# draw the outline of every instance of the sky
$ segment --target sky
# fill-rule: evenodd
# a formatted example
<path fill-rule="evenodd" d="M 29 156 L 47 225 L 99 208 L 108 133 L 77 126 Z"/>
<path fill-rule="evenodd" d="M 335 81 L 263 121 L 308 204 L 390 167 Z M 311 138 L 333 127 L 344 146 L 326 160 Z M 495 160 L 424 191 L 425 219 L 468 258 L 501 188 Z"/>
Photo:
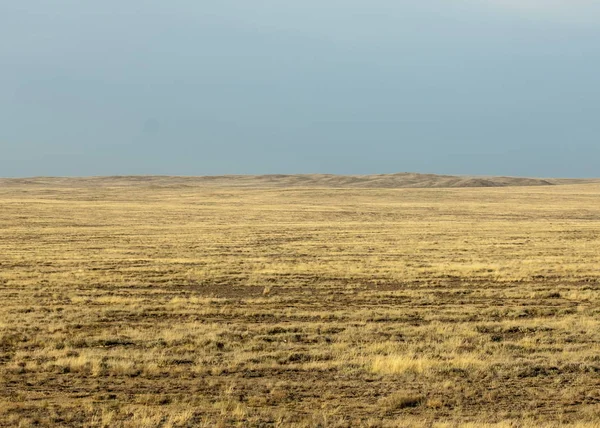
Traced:
<path fill-rule="evenodd" d="M 408 172 L 477 175 L 504 175 L 550 177 L 600 177 L 600 3 L 596 0 L 279 0 L 107 0 L 90 2 L 78 0 L 0 0 L 0 177 L 32 176 L 281 174 L 304 173 L 362 174 Z"/>

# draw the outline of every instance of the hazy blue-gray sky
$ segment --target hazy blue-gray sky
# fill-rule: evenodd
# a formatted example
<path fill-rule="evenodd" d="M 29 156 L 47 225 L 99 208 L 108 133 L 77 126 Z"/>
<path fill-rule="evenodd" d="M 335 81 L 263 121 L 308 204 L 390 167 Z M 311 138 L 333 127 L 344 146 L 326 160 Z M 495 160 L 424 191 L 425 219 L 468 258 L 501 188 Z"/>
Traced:
<path fill-rule="evenodd" d="M 100 0 L 0 0 L 0 176 L 146 174 L 202 175 L 232 173 L 378 173 L 408 171 L 468 174 L 546 176 L 600 176 L 600 2 L 589 0 L 313 0 L 288 2 L 279 0 Z"/>

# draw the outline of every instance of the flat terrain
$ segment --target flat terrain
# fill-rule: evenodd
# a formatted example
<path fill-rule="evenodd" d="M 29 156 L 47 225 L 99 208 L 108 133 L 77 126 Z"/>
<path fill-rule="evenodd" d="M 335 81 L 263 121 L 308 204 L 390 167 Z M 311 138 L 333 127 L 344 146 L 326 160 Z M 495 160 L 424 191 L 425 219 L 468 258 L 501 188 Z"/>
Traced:
<path fill-rule="evenodd" d="M 356 427 L 502 426 L 527 427 L 569 425 L 600 427 L 600 183 L 505 187 L 404 189 L 398 188 L 328 188 L 207 184 L 206 180 L 176 179 L 109 178 L 81 180 L 57 179 L 2 180 L 0 190 L 0 426 L 181 427 L 206 426 Z"/>

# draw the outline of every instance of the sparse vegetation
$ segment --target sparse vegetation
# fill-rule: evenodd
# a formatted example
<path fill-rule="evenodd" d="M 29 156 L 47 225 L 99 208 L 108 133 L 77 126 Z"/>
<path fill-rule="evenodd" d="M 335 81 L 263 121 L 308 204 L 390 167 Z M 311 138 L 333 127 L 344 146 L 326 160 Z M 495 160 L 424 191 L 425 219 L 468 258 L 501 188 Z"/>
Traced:
<path fill-rule="evenodd" d="M 600 184 L 462 189 L 401 189 L 231 188 L 170 181 L 126 183 L 115 179 L 98 186 L 77 179 L 43 183 L 4 182 L 0 189 L 0 426 L 179 427 L 203 426 L 476 427 L 600 426 Z"/>

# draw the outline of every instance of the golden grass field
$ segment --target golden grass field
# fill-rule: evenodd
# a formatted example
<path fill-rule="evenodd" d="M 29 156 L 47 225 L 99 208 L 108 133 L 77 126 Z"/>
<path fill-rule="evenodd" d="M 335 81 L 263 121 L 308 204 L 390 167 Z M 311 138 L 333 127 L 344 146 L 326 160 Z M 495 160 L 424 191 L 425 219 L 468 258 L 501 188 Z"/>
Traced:
<path fill-rule="evenodd" d="M 559 426 L 600 427 L 600 183 L 529 187 L 425 189 L 331 188 L 235 188 L 174 181 L 112 180 L 96 186 L 82 180 L 2 181 L 0 195 L 0 426 L 171 427 L 268 426 L 291 427 L 528 427 Z"/>

